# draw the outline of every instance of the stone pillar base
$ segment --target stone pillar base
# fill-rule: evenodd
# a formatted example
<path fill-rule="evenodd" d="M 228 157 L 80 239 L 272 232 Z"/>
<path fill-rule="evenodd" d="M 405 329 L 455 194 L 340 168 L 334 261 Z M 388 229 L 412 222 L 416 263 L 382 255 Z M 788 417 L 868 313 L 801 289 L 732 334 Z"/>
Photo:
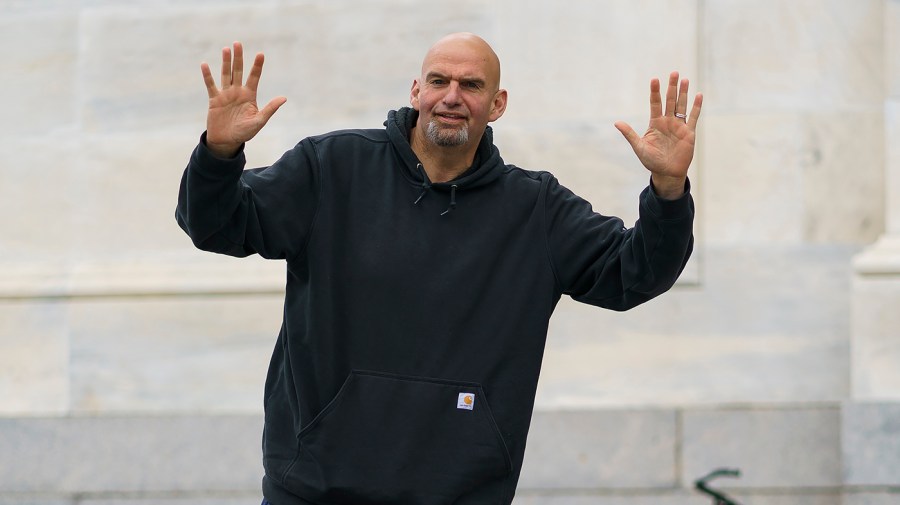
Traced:
<path fill-rule="evenodd" d="M 851 297 L 851 356 L 851 392 L 853 401 L 900 401 L 900 235 L 886 235 L 855 258 Z"/>

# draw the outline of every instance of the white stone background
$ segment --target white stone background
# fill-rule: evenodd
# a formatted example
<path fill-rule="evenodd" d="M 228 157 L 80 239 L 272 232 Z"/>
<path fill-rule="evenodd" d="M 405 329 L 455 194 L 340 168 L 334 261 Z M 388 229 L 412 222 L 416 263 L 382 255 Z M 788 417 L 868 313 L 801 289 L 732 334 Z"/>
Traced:
<path fill-rule="evenodd" d="M 885 137 L 895 130 L 900 71 L 890 27 L 900 26 L 900 3 L 895 0 L 515 0 L 435 2 L 404 0 L 179 0 L 0 0 L 0 47 L 4 47 L 0 135 L 0 293 L 0 417 L 259 413 L 267 361 L 280 323 L 283 264 L 225 258 L 194 250 L 173 219 L 180 174 L 204 126 L 206 99 L 198 64 L 205 59 L 217 70 L 221 46 L 240 39 L 249 53 L 267 53 L 259 97 L 288 96 L 288 102 L 247 149 L 250 165 L 267 165 L 304 136 L 347 127 L 380 127 L 387 110 L 408 104 L 408 90 L 429 44 L 450 31 L 475 31 L 491 42 L 501 58 L 510 109 L 493 127 L 505 160 L 530 169 L 548 169 L 602 212 L 633 221 L 647 174 L 612 124 L 622 118 L 641 130 L 646 123 L 648 80 L 679 69 L 705 97 L 692 176 L 697 211 L 695 254 L 683 280 L 665 296 L 621 315 L 563 300 L 552 320 L 537 409 L 763 406 L 807 406 L 900 396 L 868 384 L 851 349 L 857 324 L 872 334 L 894 334 L 900 290 L 893 280 L 856 280 L 852 259 L 887 231 L 900 231 L 900 198 L 886 198 L 900 182 L 887 165 L 898 159 Z M 875 342 L 867 351 L 898 384 L 897 344 Z"/>

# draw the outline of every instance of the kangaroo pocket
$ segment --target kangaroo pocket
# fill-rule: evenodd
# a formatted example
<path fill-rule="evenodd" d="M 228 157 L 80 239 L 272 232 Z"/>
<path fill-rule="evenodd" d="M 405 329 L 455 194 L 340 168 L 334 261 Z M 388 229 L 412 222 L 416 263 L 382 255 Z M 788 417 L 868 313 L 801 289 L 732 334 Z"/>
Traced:
<path fill-rule="evenodd" d="M 334 504 L 372 504 L 403 503 L 429 505 L 447 504 L 511 475 L 511 464 L 509 455 L 489 408 L 483 389 L 478 384 L 431 379 L 414 378 L 373 372 L 354 371 L 348 377 L 338 394 L 327 407 L 300 432 L 298 457 L 285 476 L 285 486 L 305 500 Z M 496 497 L 481 496 L 479 502 L 500 503 L 503 485 L 491 485 Z"/>

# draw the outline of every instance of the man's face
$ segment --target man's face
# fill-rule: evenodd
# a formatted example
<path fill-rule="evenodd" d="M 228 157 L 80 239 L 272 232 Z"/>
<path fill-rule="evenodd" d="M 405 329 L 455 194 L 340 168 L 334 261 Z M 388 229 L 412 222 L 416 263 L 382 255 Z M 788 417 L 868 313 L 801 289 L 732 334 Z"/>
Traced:
<path fill-rule="evenodd" d="M 506 92 L 499 89 L 499 65 L 494 54 L 483 41 L 459 38 L 441 41 L 430 50 L 423 63 L 422 76 L 413 83 L 411 94 L 411 104 L 420 114 L 416 127 L 419 134 L 433 144 L 442 147 L 464 146 L 472 142 L 477 145 L 488 123 L 497 119 L 504 113 L 506 102 Z"/>

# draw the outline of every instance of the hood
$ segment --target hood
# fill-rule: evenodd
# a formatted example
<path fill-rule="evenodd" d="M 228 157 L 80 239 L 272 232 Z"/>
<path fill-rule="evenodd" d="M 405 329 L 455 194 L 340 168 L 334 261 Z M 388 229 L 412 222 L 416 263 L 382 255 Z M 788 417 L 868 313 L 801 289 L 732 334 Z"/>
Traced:
<path fill-rule="evenodd" d="M 431 191 L 450 192 L 450 205 L 444 215 L 456 207 L 455 192 L 470 190 L 490 183 L 497 179 L 503 172 L 504 163 L 493 141 L 492 127 L 487 126 L 478 146 L 472 167 L 455 179 L 440 183 L 432 183 L 410 145 L 409 138 L 410 132 L 415 125 L 418 118 L 418 111 L 409 107 L 404 107 L 394 111 L 389 111 L 385 125 L 390 140 L 403 162 L 399 168 L 410 182 L 422 188 L 422 192 L 413 204 L 416 204 Z"/>

